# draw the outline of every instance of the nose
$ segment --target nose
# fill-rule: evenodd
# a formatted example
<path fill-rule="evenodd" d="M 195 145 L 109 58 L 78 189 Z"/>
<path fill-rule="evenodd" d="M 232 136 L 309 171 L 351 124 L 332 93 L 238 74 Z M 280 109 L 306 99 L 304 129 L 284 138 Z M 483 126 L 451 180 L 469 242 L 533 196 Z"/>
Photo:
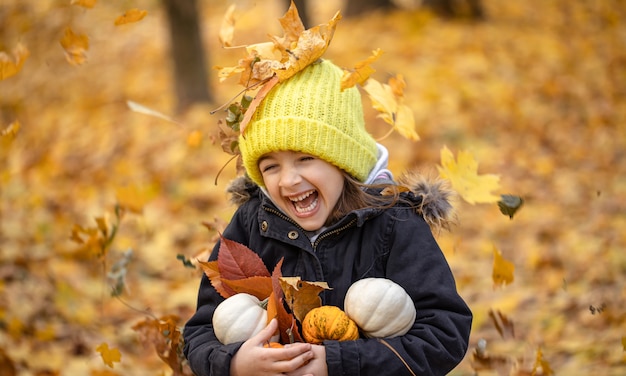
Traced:
<path fill-rule="evenodd" d="M 285 167 L 281 169 L 280 179 L 279 184 L 282 187 L 290 187 L 295 185 L 301 182 L 302 178 L 297 168 L 290 166 L 289 167 Z"/>

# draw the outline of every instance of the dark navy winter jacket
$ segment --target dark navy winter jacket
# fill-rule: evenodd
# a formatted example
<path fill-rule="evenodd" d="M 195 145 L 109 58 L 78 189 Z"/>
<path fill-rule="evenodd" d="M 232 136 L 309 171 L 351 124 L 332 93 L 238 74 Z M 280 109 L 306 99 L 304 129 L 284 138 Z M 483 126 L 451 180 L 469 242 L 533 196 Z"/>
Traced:
<path fill-rule="evenodd" d="M 256 186 L 238 209 L 222 235 L 226 238 L 241 243 L 258 253 L 270 272 L 283 257 L 282 276 L 298 276 L 307 281 L 326 281 L 332 289 L 321 293 L 322 304 L 342 307 L 346 291 L 353 282 L 366 277 L 382 277 L 390 279 L 401 285 L 413 299 L 417 313 L 414 325 L 405 336 L 385 339 L 404 360 L 415 375 L 445 375 L 462 360 L 467 350 L 472 318 L 471 311 L 457 292 L 452 273 L 424 218 L 429 210 L 418 211 L 402 203 L 388 209 L 363 209 L 351 213 L 324 231 L 313 244 L 300 227 L 279 211 Z M 242 343 L 223 345 L 215 337 L 211 323 L 214 310 L 223 299 L 212 286 L 207 277 L 203 275 L 199 291 L 197 311 L 184 328 L 185 354 L 193 371 L 198 375 L 228 376 L 231 359 Z M 398 356 L 378 340 L 362 338 L 354 341 L 324 341 L 329 375 L 377 376 L 411 374 Z M 425 197 L 424 193 L 407 192 L 402 194 L 418 203 Z M 218 243 L 209 259 L 216 260 L 219 248 Z"/>

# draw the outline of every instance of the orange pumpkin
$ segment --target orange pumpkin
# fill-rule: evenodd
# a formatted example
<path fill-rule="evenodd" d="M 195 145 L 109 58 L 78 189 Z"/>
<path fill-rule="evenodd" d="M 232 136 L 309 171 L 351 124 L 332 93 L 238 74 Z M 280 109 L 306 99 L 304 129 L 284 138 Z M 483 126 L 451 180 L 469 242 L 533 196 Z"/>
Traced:
<path fill-rule="evenodd" d="M 310 310 L 305 317 L 302 323 L 302 333 L 305 341 L 315 344 L 320 344 L 325 340 L 335 340 L 339 341 L 354 340 L 359 338 L 358 328 L 355 322 L 351 319 L 339 308 L 335 306 L 322 306 Z"/>
<path fill-rule="evenodd" d="M 264 344 L 263 347 L 268 348 L 283 348 L 284 346 L 284 345 L 277 342 L 268 342 Z"/>

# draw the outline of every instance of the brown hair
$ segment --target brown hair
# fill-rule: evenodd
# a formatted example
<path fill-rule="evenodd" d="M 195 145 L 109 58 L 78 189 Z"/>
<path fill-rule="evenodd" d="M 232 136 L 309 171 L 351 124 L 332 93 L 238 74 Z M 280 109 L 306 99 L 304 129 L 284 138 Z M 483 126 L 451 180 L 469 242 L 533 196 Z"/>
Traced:
<path fill-rule="evenodd" d="M 358 181 L 349 174 L 344 172 L 344 180 L 343 191 L 333 211 L 326 221 L 326 226 L 335 222 L 350 212 L 354 210 L 365 208 L 389 208 L 401 200 L 398 188 L 395 184 L 365 184 Z"/>

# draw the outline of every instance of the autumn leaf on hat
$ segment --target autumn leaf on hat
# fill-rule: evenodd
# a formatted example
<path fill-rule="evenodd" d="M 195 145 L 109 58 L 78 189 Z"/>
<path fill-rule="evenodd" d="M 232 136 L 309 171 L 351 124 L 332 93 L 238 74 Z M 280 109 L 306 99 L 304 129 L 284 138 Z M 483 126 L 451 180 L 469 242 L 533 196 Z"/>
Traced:
<path fill-rule="evenodd" d="M 279 20 L 284 32 L 282 37 L 269 35 L 270 41 L 262 43 L 244 46 L 248 55 L 239 61 L 236 67 L 218 67 L 220 80 L 240 74 L 239 84 L 248 87 L 258 85 L 276 75 L 279 82 L 286 80 L 320 58 L 327 49 L 332 39 L 337 23 L 341 18 L 339 10 L 328 23 L 318 25 L 309 29 L 305 29 L 295 5 L 292 1 L 289 9 Z M 234 24 L 233 9 L 229 8 L 220 33 L 223 46 L 232 48 L 233 33 L 232 29 Z"/>

